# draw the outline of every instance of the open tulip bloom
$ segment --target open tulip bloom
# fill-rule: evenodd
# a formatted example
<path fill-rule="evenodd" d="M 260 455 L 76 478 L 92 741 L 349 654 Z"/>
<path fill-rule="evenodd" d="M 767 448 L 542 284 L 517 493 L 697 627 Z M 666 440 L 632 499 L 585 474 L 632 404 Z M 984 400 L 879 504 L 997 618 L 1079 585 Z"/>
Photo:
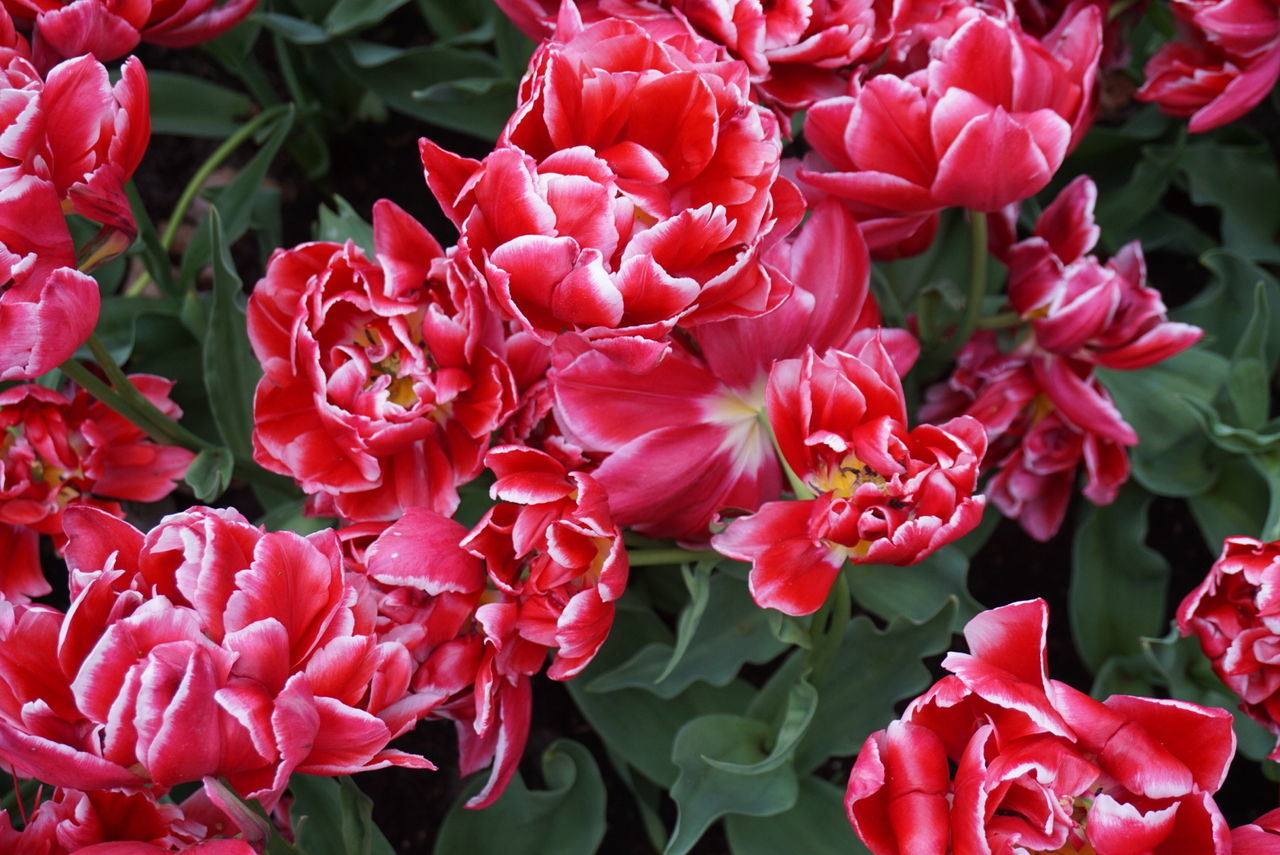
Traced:
<path fill-rule="evenodd" d="M 414 4 L 273 0 L 0 0 L 0 770 L 0 855 L 325 855 L 427 851 L 417 817 L 436 825 L 435 854 L 629 851 L 648 842 L 667 854 L 871 851 L 875 855 L 1280 855 L 1280 804 L 1257 762 L 1280 756 L 1280 425 L 1270 393 L 1278 363 L 1280 0 L 418 0 Z M 387 177 L 398 166 L 412 176 L 428 210 Z"/>

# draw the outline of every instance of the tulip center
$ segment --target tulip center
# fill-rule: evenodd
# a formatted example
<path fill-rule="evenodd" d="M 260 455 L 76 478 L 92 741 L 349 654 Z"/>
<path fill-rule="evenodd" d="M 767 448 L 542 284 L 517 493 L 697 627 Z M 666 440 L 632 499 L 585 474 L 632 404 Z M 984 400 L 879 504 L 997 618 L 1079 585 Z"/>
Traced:
<path fill-rule="evenodd" d="M 847 455 L 838 465 L 817 476 L 813 485 L 818 492 L 831 493 L 840 498 L 850 498 L 860 485 L 871 483 L 875 485 L 883 492 L 887 481 L 870 466 L 853 455 Z"/>

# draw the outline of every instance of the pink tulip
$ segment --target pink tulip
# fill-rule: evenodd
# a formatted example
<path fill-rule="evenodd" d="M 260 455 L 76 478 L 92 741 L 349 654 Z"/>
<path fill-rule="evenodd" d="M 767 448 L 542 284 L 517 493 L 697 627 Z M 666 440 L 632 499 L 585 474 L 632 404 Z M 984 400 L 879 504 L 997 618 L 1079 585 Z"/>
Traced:
<path fill-rule="evenodd" d="M 1095 852 L 1101 855 L 1228 855 L 1233 851 L 1228 828 L 1212 797 L 1222 784 L 1236 744 L 1228 712 L 1172 700 L 1117 695 L 1100 702 L 1048 677 L 1046 665 L 1047 605 L 1040 599 L 997 608 L 978 615 L 964 629 L 971 653 L 950 653 L 942 663 L 950 673 L 909 705 L 901 720 L 867 738 L 851 773 L 845 805 L 854 829 L 874 855 L 940 855 L 1000 852 Z"/>
<path fill-rule="evenodd" d="M 491 434 L 515 408 L 514 378 L 503 359 L 503 333 L 473 286 L 418 222 L 386 199 L 375 205 L 376 264 L 354 246 L 317 242 L 275 252 L 248 308 L 249 337 L 265 370 L 255 395 L 254 458 L 269 470 L 294 477 L 313 498 L 313 509 L 356 521 L 393 519 L 407 507 L 420 506 L 451 514 L 458 502 L 457 486 L 477 475 Z"/>
<path fill-rule="evenodd" d="M 880 342 L 873 339 L 855 356 L 832 350 L 819 360 L 810 350 L 803 358 L 775 362 L 766 395 L 768 417 L 786 463 L 817 497 L 809 500 L 765 503 L 755 514 L 736 520 L 711 543 L 723 555 L 752 563 L 750 587 L 757 604 L 794 615 L 811 613 L 822 604 L 844 561 L 910 565 L 971 530 L 980 520 L 985 499 L 972 495 L 988 440 L 977 420 L 963 416 L 940 425 L 925 424 L 907 432 L 902 389 L 893 365 Z"/>
<path fill-rule="evenodd" d="M 747 67 L 728 60 L 710 43 L 686 33 L 663 40 L 630 21 L 612 19 L 586 25 L 566 3 L 556 37 L 540 46 L 521 85 L 519 103 L 494 152 L 480 162 L 457 157 L 423 140 L 422 153 L 429 186 L 461 233 L 459 249 L 484 276 L 491 299 L 502 312 L 548 344 L 563 330 L 580 330 L 594 337 L 633 333 L 659 339 L 678 322 L 688 326 L 727 318 L 760 315 L 780 305 L 791 284 L 763 261 L 763 253 L 798 221 L 802 212 L 798 193 L 779 173 L 780 142 L 776 120 L 749 102 Z"/>
<path fill-rule="evenodd" d="M 1280 75 L 1280 5 L 1274 0 L 1175 0 L 1170 4 L 1186 34 L 1186 40 L 1168 43 L 1149 60 L 1144 72 L 1147 80 L 1136 95 L 1137 99 L 1156 102 L 1164 112 L 1177 116 L 1190 116 L 1189 129 L 1200 133 L 1228 123 L 1244 115 L 1271 91 Z"/>
<path fill-rule="evenodd" d="M 1050 50 L 1022 32 L 1016 21 L 976 13 L 950 35 L 934 43 L 927 69 L 902 77 L 882 73 L 856 85 L 851 96 L 819 102 L 807 113 L 805 134 L 817 155 L 798 176 L 809 185 L 846 200 L 860 219 L 926 214 L 951 205 L 989 212 L 1034 194 L 1046 185 L 1091 120 L 1092 87 L 1101 45 L 1101 20 L 1096 6 L 1086 6 L 1067 22 Z"/>
<path fill-rule="evenodd" d="M 1216 674 L 1242 699 L 1241 708 L 1270 731 L 1280 735 L 1280 603 L 1275 582 L 1280 570 L 1280 546 L 1240 535 L 1226 539 L 1219 557 L 1202 583 L 1183 600 L 1177 612 L 1178 627 L 1184 635 L 1196 635 Z M 1279 744 L 1270 757 L 1280 758 Z"/>

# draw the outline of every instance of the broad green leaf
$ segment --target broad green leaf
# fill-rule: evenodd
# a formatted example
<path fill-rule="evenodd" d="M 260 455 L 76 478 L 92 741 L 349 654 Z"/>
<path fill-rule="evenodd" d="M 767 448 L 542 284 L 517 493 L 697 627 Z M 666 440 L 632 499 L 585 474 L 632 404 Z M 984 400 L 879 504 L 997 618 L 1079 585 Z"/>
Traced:
<path fill-rule="evenodd" d="M 881 631 L 866 617 L 856 617 L 850 624 L 837 654 L 827 672 L 811 676 L 811 680 L 818 693 L 819 703 L 796 755 L 796 768 L 802 771 L 812 770 L 832 756 L 853 754 L 869 734 L 885 726 L 896 717 L 895 703 L 921 693 L 934 679 L 921 660 L 947 650 L 955 621 L 956 603 L 950 601 L 922 623 L 900 616 Z M 794 675 L 779 672 L 787 687 L 796 679 Z"/>
<path fill-rule="evenodd" d="M 1133 237 L 1132 232 L 1145 217 L 1159 205 L 1170 185 L 1184 147 L 1180 140 L 1178 146 L 1148 145 L 1141 148 L 1141 159 L 1131 169 L 1128 182 L 1122 187 L 1100 195 L 1096 209 L 1096 220 L 1101 229 L 1101 236 L 1108 249 L 1113 251 Z"/>
<path fill-rule="evenodd" d="M 350 61 L 350 73 L 358 82 L 374 91 L 389 107 L 407 115 L 487 140 L 495 139 L 514 108 L 517 81 L 507 75 L 494 57 L 478 50 L 439 46 L 398 49 L 379 44 L 352 39 L 343 43 Z M 454 86 L 458 81 L 470 81 L 462 90 Z M 478 81 L 494 81 L 482 85 Z"/>
<path fill-rule="evenodd" d="M 1198 399 L 1186 399 L 1184 402 L 1195 416 L 1211 441 L 1221 449 L 1235 454 L 1248 455 L 1266 453 L 1280 448 L 1280 424 L 1273 423 L 1263 426 L 1263 432 L 1236 427 L 1222 421 L 1217 411 L 1210 405 Z"/>
<path fill-rule="evenodd" d="M 1215 464 L 1217 476 L 1211 489 L 1187 499 L 1189 508 L 1211 553 L 1217 553 L 1226 537 L 1236 535 L 1258 536 L 1262 533 L 1270 498 L 1267 480 L 1246 456 L 1219 454 L 1220 460 Z"/>
<path fill-rule="evenodd" d="M 323 27 L 312 22 L 284 14 L 271 12 L 259 12 L 253 17 L 268 29 L 292 43 L 302 45 L 313 45 L 324 44 L 330 40 L 331 34 Z"/>
<path fill-rule="evenodd" d="M 806 774 L 800 777 L 796 804 L 788 811 L 764 819 L 734 813 L 725 817 L 725 826 L 732 855 L 778 855 L 782 853 L 803 853 L 807 855 L 867 855 L 867 850 L 857 838 L 847 818 L 843 804 L 844 788 Z"/>
<path fill-rule="evenodd" d="M 1159 495 L 1183 497 L 1198 494 L 1213 485 L 1214 473 L 1205 460 L 1209 443 L 1196 417 L 1182 399 L 1187 398 L 1208 402 L 1213 401 L 1227 374 L 1228 362 L 1223 357 L 1199 347 L 1193 348 L 1142 370 L 1121 372 L 1097 368 L 1096 375 L 1107 388 L 1124 418 L 1138 433 L 1141 442 L 1130 452 L 1134 478 L 1150 491 Z"/>
<path fill-rule="evenodd" d="M 615 752 L 608 750 L 606 745 L 606 751 L 613 769 L 632 795 L 646 836 L 653 851 L 659 851 L 663 848 L 668 837 L 668 832 L 660 813 L 662 805 L 665 801 L 665 791 L 645 777 L 633 774 L 631 766 Z"/>
<path fill-rule="evenodd" d="M 364 29 L 383 20 L 387 16 L 405 4 L 408 0 L 337 0 L 324 19 L 324 26 L 330 34 L 337 36 Z"/>
<path fill-rule="evenodd" d="M 1098 700 L 1103 700 L 1114 694 L 1123 694 L 1141 696 L 1152 696 L 1156 694 L 1154 684 L 1155 680 L 1151 664 L 1141 652 L 1123 655 L 1111 655 L 1098 669 L 1089 693 Z"/>
<path fill-rule="evenodd" d="M 147 75 L 150 93 L 152 132 L 156 134 L 170 134 L 182 136 L 224 138 L 235 132 L 251 114 L 254 108 L 252 100 L 243 94 L 214 83 L 184 74 L 160 70 L 149 70 Z"/>
<path fill-rule="evenodd" d="M 506 15 L 497 15 L 495 21 L 494 45 L 499 61 L 509 78 L 518 80 L 525 73 L 535 47 L 534 42 L 524 35 Z"/>
<path fill-rule="evenodd" d="M 490 807 L 478 811 L 462 808 L 463 803 L 483 786 L 483 776 L 471 782 L 445 819 L 433 850 L 434 855 L 476 855 L 480 853 L 501 853 L 505 855 L 590 855 L 597 851 L 605 832 L 605 787 L 595 760 L 587 749 L 573 740 L 561 739 L 553 743 L 542 755 L 541 767 L 546 789 L 530 790 L 519 775 L 513 778 L 501 797 Z"/>
<path fill-rule="evenodd" d="M 922 622 L 935 614 L 953 597 L 959 606 L 956 614 L 956 630 L 983 609 L 969 592 L 967 586 L 968 560 L 957 547 L 949 545 L 943 547 L 920 563 L 908 567 L 856 564 L 846 570 L 853 597 L 859 604 L 883 619 L 890 620 L 900 615 Z M 993 512 L 990 516 L 999 517 Z"/>
<path fill-rule="evenodd" d="M 304 512 L 305 504 L 305 497 L 293 497 L 275 498 L 271 501 L 264 501 L 260 490 L 254 489 L 261 503 L 270 509 L 260 518 L 255 520 L 255 524 L 262 526 L 269 531 L 286 530 L 305 535 L 328 528 L 337 528 L 338 520 L 334 518 L 308 515 Z"/>
<path fill-rule="evenodd" d="M 322 204 L 319 208 L 314 232 L 316 240 L 343 243 L 349 239 L 354 241 L 371 260 L 375 256 L 372 224 L 361 216 L 344 197 L 334 195 L 333 200 L 333 208 Z"/>
<path fill-rule="evenodd" d="M 372 801 L 358 789 L 350 777 L 334 778 L 295 774 L 290 779 L 289 788 L 294 800 L 289 809 L 298 850 L 308 855 L 393 855 L 394 851 L 372 820 Z"/>
<path fill-rule="evenodd" d="M 177 313 L 174 304 L 167 301 L 141 297 L 107 297 L 102 300 L 95 332 L 117 363 L 124 364 L 133 353 L 136 337 L 136 327 L 139 319 L 144 316 L 153 316 L 174 319 Z M 77 351 L 77 358 L 92 358 L 86 345 Z"/>
<path fill-rule="evenodd" d="M 213 415 L 224 444 L 238 459 L 249 460 L 252 454 L 251 436 L 254 424 L 252 406 L 254 391 L 262 370 L 253 353 L 248 339 L 241 281 L 233 268 L 221 230 L 221 219 L 216 208 L 212 208 L 206 221 L 213 260 L 213 292 L 203 344 L 204 383 Z"/>
<path fill-rule="evenodd" d="M 654 681 L 660 683 L 668 678 L 684 657 L 694 639 L 703 614 L 710 599 L 711 589 L 711 575 L 715 562 L 699 561 L 696 567 L 682 566 L 681 574 L 691 598 L 681 613 L 677 621 L 676 642 L 666 666 Z"/>
<path fill-rule="evenodd" d="M 1280 451 L 1273 450 L 1253 455 L 1250 460 L 1266 482 L 1268 486 L 1270 499 L 1268 505 L 1267 516 L 1262 529 L 1260 539 L 1268 542 L 1280 539 Z"/>
<path fill-rule="evenodd" d="M 1083 661 L 1095 672 L 1110 656 L 1140 653 L 1139 636 L 1158 634 L 1165 614 L 1169 567 L 1163 556 L 1146 546 L 1147 516 L 1152 496 L 1134 485 L 1128 485 L 1111 505 L 1088 508 L 1076 530 L 1072 546 L 1072 574 L 1069 593 L 1072 634 Z"/>
<path fill-rule="evenodd" d="M 1213 273 L 1212 281 L 1197 297 L 1171 313 L 1172 319 L 1202 327 L 1207 333 L 1197 348 L 1212 350 L 1229 357 L 1234 354 L 1237 344 L 1246 337 L 1246 330 L 1254 321 L 1257 288 L 1261 284 L 1266 293 L 1268 305 L 1280 305 L 1280 284 L 1270 273 L 1229 249 L 1216 249 L 1202 255 L 1199 261 Z M 1280 312 L 1270 312 L 1265 336 L 1266 368 L 1273 371 L 1280 359 Z"/>
<path fill-rule="evenodd" d="M 1280 228 L 1280 207 L 1275 206 L 1275 199 L 1280 198 L 1280 178 L 1277 174 L 1274 151 L 1267 145 L 1250 147 L 1221 145 L 1211 140 L 1201 139 L 1185 147 L 1179 165 L 1188 177 L 1190 198 L 1197 205 L 1213 205 L 1222 212 L 1221 232 L 1224 244 L 1250 258 L 1274 262 L 1280 260 L 1280 248 L 1276 247 L 1275 237 Z"/>
<path fill-rule="evenodd" d="M 757 720 L 733 714 L 712 714 L 696 718 L 684 725 L 676 736 L 672 748 L 672 761 L 680 770 L 669 794 L 678 806 L 678 818 L 664 855 L 684 855 L 695 845 L 712 822 L 728 813 L 769 816 L 783 812 L 794 806 L 798 793 L 798 781 L 794 770 L 788 763 L 759 774 L 736 774 L 711 765 L 708 761 L 715 760 L 740 765 L 757 764 L 766 758 L 762 748 L 769 736 L 768 727 Z"/>
<path fill-rule="evenodd" d="M 1161 638 L 1143 638 L 1143 652 L 1162 675 L 1172 697 L 1206 706 L 1225 708 L 1233 713 L 1239 753 L 1255 761 L 1263 759 L 1275 745 L 1275 737 L 1237 708 L 1241 699 L 1213 673 L 1211 664 L 1204 654 L 1197 639 L 1193 637 L 1180 638 L 1176 626 Z"/>
<path fill-rule="evenodd" d="M 590 666 L 577 678 L 565 685 L 584 716 L 606 744 L 636 770 L 664 788 L 670 788 L 677 770 L 670 760 L 672 742 L 676 733 L 688 720 L 704 714 L 745 710 L 754 690 L 742 680 L 735 680 L 723 688 L 714 688 L 698 682 L 669 700 L 640 689 L 624 689 L 601 693 L 586 690 L 594 679 L 618 666 L 633 651 L 649 643 L 672 644 L 672 635 L 660 619 L 628 593 L 621 600 L 610 635 Z"/>
<path fill-rule="evenodd" d="M 231 480 L 235 459 L 225 447 L 215 447 L 201 450 L 189 466 L 183 480 L 192 490 L 197 500 L 203 503 L 212 503 L 225 492 Z"/>
<path fill-rule="evenodd" d="M 743 582 L 723 573 L 710 577 L 707 598 L 716 605 L 702 617 L 693 632 L 685 653 L 671 666 L 678 650 L 670 643 L 655 643 L 644 646 L 623 664 L 590 681 L 586 689 L 593 693 L 611 692 L 621 689 L 642 689 L 663 698 L 672 698 L 699 681 L 722 687 L 733 680 L 745 662 L 764 663 L 782 652 L 783 646 L 770 630 L 768 612 L 755 604 Z"/>
<path fill-rule="evenodd" d="M 958 213 L 948 210 L 941 215 L 937 237 L 924 252 L 912 257 L 888 262 L 875 262 L 892 297 L 890 302 L 905 307 L 911 304 L 927 286 L 944 282 L 954 283 L 954 277 L 965 275 L 969 253 L 969 241 L 967 225 Z"/>
<path fill-rule="evenodd" d="M 436 0 L 418 0 L 417 4 L 424 18 L 436 36 L 443 41 L 451 41 L 461 38 L 474 31 L 487 28 L 491 19 L 499 14 L 490 0 L 454 0 L 454 2 L 443 3 Z"/>
<path fill-rule="evenodd" d="M 802 676 L 791 688 L 782 719 L 772 740 L 772 747 L 768 756 L 758 762 L 745 764 L 707 758 L 707 762 L 720 770 L 745 775 L 758 775 L 773 771 L 789 761 L 793 755 L 816 712 L 818 701 L 817 690 Z"/>
<path fill-rule="evenodd" d="M 1267 334 L 1270 324 L 1270 308 L 1265 285 L 1260 282 L 1255 287 L 1254 308 L 1243 335 L 1235 347 L 1227 380 L 1227 391 L 1240 426 L 1250 429 L 1260 429 L 1267 419 L 1270 407 L 1269 374 L 1267 367 Z"/>

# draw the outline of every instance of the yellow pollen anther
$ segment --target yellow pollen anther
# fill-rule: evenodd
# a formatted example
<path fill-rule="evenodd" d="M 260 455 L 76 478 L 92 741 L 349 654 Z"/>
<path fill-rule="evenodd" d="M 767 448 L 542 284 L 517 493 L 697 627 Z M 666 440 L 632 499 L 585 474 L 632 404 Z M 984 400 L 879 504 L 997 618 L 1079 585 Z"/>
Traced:
<path fill-rule="evenodd" d="M 861 484 L 873 483 L 883 491 L 887 481 L 867 464 L 863 462 L 853 455 L 847 455 L 839 465 L 816 478 L 813 485 L 818 492 L 831 493 L 842 498 L 850 498 Z"/>

